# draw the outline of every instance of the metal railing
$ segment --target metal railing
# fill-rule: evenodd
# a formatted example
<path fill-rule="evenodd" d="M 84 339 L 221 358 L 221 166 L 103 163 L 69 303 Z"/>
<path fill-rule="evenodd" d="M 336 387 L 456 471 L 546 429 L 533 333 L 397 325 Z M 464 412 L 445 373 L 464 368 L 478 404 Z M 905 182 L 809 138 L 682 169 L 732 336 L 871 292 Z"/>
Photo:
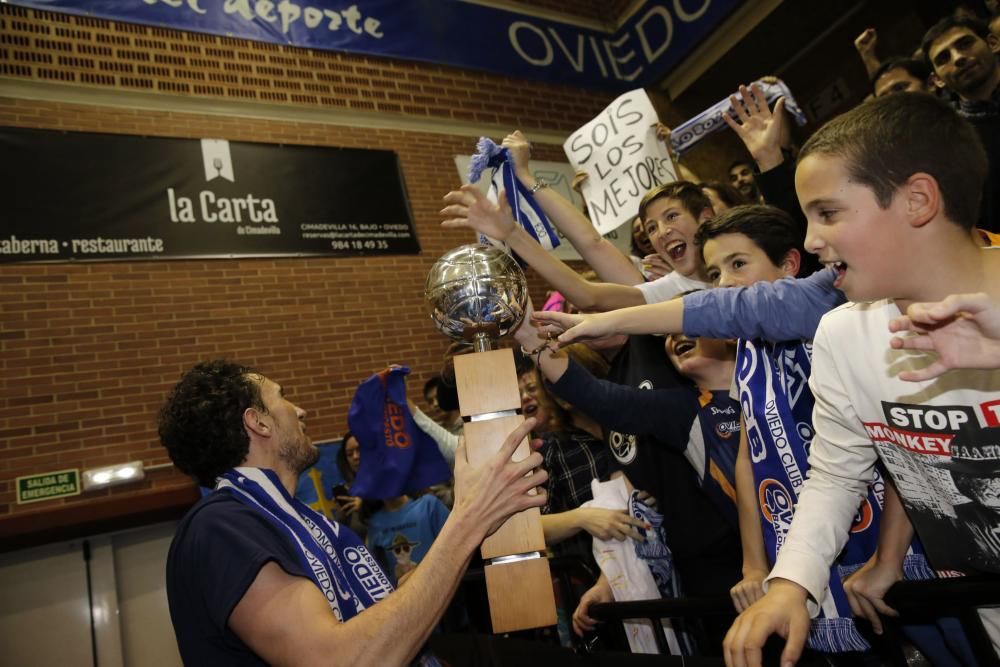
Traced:
<path fill-rule="evenodd" d="M 900 613 L 899 622 L 924 620 L 935 617 L 952 616 L 958 618 L 962 625 L 978 665 L 1000 667 L 1000 662 L 977 611 L 978 607 L 1000 606 L 1000 576 L 971 576 L 959 578 L 899 582 L 888 591 L 885 602 Z M 658 619 L 703 618 L 713 616 L 735 615 L 731 598 L 721 596 L 716 598 L 678 598 L 594 604 L 589 609 L 589 616 L 601 621 L 619 621 L 635 619 L 647 619 L 652 622 L 657 643 L 662 655 L 668 654 L 666 639 Z"/>

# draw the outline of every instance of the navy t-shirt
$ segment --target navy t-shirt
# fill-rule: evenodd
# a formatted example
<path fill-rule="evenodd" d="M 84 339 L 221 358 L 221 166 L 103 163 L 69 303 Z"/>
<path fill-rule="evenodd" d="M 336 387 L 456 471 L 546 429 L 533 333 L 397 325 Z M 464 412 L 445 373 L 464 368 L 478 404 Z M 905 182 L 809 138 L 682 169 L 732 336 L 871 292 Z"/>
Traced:
<path fill-rule="evenodd" d="M 265 564 L 274 560 L 287 574 L 309 578 L 300 565 L 300 556 L 284 532 L 258 512 L 225 493 L 213 493 L 196 504 L 179 525 L 168 554 L 166 580 L 170 613 L 182 659 L 186 665 L 266 665 L 228 626 L 229 616 Z"/>

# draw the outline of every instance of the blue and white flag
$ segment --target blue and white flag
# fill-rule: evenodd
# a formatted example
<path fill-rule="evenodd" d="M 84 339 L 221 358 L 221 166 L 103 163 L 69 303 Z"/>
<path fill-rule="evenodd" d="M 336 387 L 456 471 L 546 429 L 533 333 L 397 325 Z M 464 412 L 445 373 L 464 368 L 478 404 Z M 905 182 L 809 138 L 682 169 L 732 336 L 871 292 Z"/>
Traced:
<path fill-rule="evenodd" d="M 469 183 L 477 183 L 486 168 L 492 168 L 490 188 L 487 197 L 495 204 L 498 200 L 500 190 L 504 192 L 516 222 L 547 250 L 552 250 L 561 244 L 554 229 L 528 189 L 515 177 L 513 162 L 507 149 L 500 146 L 487 137 L 481 137 L 477 143 L 477 153 L 472 156 L 469 167 Z M 511 255 L 511 251 L 506 242 L 495 239 L 479 233 L 479 242 L 498 247 Z"/>

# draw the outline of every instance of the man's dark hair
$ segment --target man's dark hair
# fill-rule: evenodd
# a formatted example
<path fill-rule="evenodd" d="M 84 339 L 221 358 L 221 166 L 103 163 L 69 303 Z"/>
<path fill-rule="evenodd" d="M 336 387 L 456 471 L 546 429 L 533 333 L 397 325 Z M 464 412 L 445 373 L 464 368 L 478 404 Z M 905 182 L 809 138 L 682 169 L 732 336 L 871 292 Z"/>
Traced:
<path fill-rule="evenodd" d="M 828 122 L 807 141 L 799 155 L 799 163 L 811 154 L 836 156 L 843 159 L 851 179 L 871 189 L 880 207 L 887 208 L 898 188 L 914 174 L 921 172 L 929 174 L 937 181 L 946 217 L 963 228 L 972 229 L 976 224 L 988 167 L 987 157 L 975 129 L 945 102 L 929 94 L 914 93 L 903 95 L 888 95 L 868 101 Z"/>
<path fill-rule="evenodd" d="M 751 171 L 754 167 L 754 163 L 750 160 L 746 159 L 739 159 L 732 162 L 727 169 L 727 174 L 731 173 L 735 167 L 744 165 L 750 167 Z"/>
<path fill-rule="evenodd" d="M 931 62 L 930 49 L 934 42 L 946 32 L 954 28 L 966 28 L 985 41 L 990 33 L 988 24 L 978 19 L 970 17 L 949 15 L 943 18 L 927 30 L 921 42 L 921 50 L 930 67 L 933 68 L 933 62 Z"/>
<path fill-rule="evenodd" d="M 241 464 L 249 452 L 249 438 L 243 423 L 243 412 L 251 407 L 266 413 L 261 394 L 259 373 L 252 368 L 223 360 L 215 360 L 198 364 L 185 374 L 171 392 L 160 412 L 158 431 L 162 443 L 176 467 L 195 478 L 201 486 L 212 487 L 217 477 L 227 470 Z"/>
<path fill-rule="evenodd" d="M 780 266 L 790 250 L 796 249 L 802 258 L 797 276 L 806 276 L 818 269 L 820 265 L 817 258 L 804 250 L 804 233 L 800 225 L 784 210 L 769 205 L 744 205 L 735 207 L 702 224 L 695 234 L 695 243 L 703 249 L 708 240 L 727 234 L 741 234 L 747 237 L 764 252 L 774 266 Z"/>
<path fill-rule="evenodd" d="M 871 76 L 870 81 L 873 91 L 878 79 L 893 69 L 903 69 L 912 77 L 922 81 L 926 84 L 931 73 L 931 71 L 926 61 L 916 59 L 907 57 L 892 57 L 883 61 L 875 72 Z"/>
<path fill-rule="evenodd" d="M 682 206 L 697 219 L 705 208 L 711 209 L 711 203 L 698 185 L 687 181 L 676 181 L 659 186 L 648 191 L 641 200 L 638 212 L 639 217 L 644 221 L 646 220 L 646 210 L 653 201 L 663 198 L 674 198 L 681 202 Z"/>

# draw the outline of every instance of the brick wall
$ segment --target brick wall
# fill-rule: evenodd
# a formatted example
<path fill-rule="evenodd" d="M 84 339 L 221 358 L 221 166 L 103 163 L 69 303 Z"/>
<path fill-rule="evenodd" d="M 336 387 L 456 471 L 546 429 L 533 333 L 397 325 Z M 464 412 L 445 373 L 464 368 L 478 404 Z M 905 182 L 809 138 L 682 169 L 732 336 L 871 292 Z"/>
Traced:
<path fill-rule="evenodd" d="M 152 471 L 143 483 L 72 498 L 19 506 L 14 504 L 14 479 L 20 475 L 72 467 L 87 468 L 141 458 L 147 466 L 168 461 L 155 435 L 155 412 L 181 372 L 199 360 L 224 356 L 255 364 L 285 385 L 292 400 L 309 410 L 308 429 L 315 439 L 335 438 L 345 429 L 347 408 L 357 382 L 389 363 L 406 363 L 414 370 L 409 391 L 418 403 L 422 382 L 437 369 L 447 341 L 431 326 L 420 295 L 426 271 L 442 252 L 470 240 L 469 234 L 439 228 L 440 197 L 459 183 L 452 156 L 473 151 L 473 139 L 436 132 L 354 128 L 334 125 L 108 107 L 4 97 L 0 80 L 0 125 L 195 138 L 210 136 L 234 140 L 385 149 L 398 152 L 423 253 L 418 256 L 373 258 L 285 259 L 0 265 L 0 519 L 45 512 L 110 496 L 125 497 L 190 485 L 188 480 L 172 469 Z M 611 100 L 601 94 L 440 67 L 288 48 L 0 6 L 0 76 L 27 81 L 52 81 L 111 91 L 136 90 L 193 98 L 267 101 L 299 108 L 336 106 L 382 113 L 391 118 L 454 119 L 549 130 L 574 130 Z M 537 145 L 539 159 L 564 160 L 559 146 Z M 536 299 L 545 287 L 532 279 Z"/>

